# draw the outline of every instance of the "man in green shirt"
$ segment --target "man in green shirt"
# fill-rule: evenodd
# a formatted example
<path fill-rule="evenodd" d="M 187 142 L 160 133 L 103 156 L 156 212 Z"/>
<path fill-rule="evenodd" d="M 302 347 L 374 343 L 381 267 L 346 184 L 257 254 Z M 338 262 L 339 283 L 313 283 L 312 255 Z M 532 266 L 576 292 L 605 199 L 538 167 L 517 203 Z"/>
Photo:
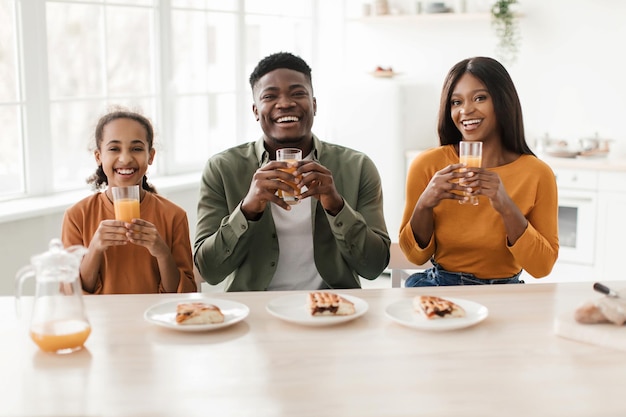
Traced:
<path fill-rule="evenodd" d="M 365 154 L 337 145 L 321 141 L 311 131 L 317 106 L 311 80 L 311 69 L 300 57 L 282 52 L 268 56 L 260 61 L 249 78 L 254 100 L 253 111 L 263 130 L 263 136 L 259 140 L 231 148 L 210 158 L 206 165 L 202 176 L 194 252 L 194 261 L 203 278 L 209 283 L 215 285 L 227 279 L 226 291 L 277 290 L 311 290 L 333 288 L 360 288 L 359 276 L 369 279 L 376 279 L 388 265 L 390 241 L 384 220 L 381 181 L 375 165 Z M 301 148 L 303 157 L 293 174 L 286 172 L 289 163 L 276 161 L 276 150 L 283 148 Z M 297 183 L 300 204 L 290 205 L 277 196 L 277 190 L 295 191 L 287 182 Z"/>

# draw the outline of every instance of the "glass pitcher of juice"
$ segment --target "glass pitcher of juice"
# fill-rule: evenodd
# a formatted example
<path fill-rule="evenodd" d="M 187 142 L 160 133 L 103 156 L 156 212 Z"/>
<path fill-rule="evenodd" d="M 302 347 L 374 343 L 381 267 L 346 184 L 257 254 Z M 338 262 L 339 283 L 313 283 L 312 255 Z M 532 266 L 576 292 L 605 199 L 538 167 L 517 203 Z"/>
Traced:
<path fill-rule="evenodd" d="M 19 313 L 23 284 L 27 278 L 35 277 L 35 292 L 32 315 L 29 329 L 31 338 L 43 351 L 58 353 L 68 353 L 81 349 L 91 332 L 91 328 L 85 313 L 79 276 L 79 269 L 80 263 L 87 249 L 81 246 L 64 247 L 59 239 L 52 239 L 47 252 L 31 257 L 31 264 L 20 269 L 16 276 L 16 306 Z"/>

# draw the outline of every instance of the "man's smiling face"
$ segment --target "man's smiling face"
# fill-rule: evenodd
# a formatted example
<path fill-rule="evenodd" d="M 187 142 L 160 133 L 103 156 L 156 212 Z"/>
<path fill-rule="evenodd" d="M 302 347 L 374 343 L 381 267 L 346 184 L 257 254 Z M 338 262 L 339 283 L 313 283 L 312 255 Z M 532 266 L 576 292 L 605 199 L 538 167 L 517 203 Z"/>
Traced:
<path fill-rule="evenodd" d="M 280 68 L 269 72 L 259 79 L 253 89 L 254 102 L 253 111 L 264 133 L 266 145 L 272 149 L 287 147 L 299 147 L 310 140 L 312 136 L 311 131 L 316 110 L 316 101 L 313 95 L 313 90 L 309 80 L 305 74 L 291 69 Z"/>

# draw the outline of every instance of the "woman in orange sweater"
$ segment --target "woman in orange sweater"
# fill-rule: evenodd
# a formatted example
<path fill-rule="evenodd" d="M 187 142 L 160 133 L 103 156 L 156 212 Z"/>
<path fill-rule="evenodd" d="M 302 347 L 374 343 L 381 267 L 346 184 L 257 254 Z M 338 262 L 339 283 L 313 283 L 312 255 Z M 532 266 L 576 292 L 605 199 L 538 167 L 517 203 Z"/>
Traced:
<path fill-rule="evenodd" d="M 422 264 L 430 259 L 434 266 L 407 279 L 405 286 L 471 285 L 476 284 L 518 283 L 522 269 L 537 279 L 549 274 L 558 256 L 558 208 L 556 180 L 550 167 L 534 155 L 525 140 L 521 107 L 516 89 L 506 69 L 493 58 L 475 57 L 458 62 L 447 75 L 441 97 L 438 126 L 441 146 L 422 152 L 411 162 L 406 183 L 406 203 L 400 231 L 399 243 L 406 257 L 416 264 Z M 470 168 L 458 163 L 460 140 L 483 142 L 482 168 Z M 458 204 L 469 196 L 478 196 L 479 205 Z"/>

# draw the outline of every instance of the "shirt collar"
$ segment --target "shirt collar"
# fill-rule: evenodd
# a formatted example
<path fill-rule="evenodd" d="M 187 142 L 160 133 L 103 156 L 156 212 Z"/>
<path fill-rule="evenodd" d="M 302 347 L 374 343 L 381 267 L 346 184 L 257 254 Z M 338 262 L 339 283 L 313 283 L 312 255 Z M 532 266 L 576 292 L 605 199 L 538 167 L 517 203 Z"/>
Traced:
<path fill-rule="evenodd" d="M 255 146 L 255 151 L 259 167 L 263 166 L 269 162 L 269 154 L 266 150 L 264 146 L 264 141 L 263 136 L 256 141 Z M 321 142 L 314 133 L 312 134 L 313 138 L 313 160 L 318 161 L 321 156 Z"/>

